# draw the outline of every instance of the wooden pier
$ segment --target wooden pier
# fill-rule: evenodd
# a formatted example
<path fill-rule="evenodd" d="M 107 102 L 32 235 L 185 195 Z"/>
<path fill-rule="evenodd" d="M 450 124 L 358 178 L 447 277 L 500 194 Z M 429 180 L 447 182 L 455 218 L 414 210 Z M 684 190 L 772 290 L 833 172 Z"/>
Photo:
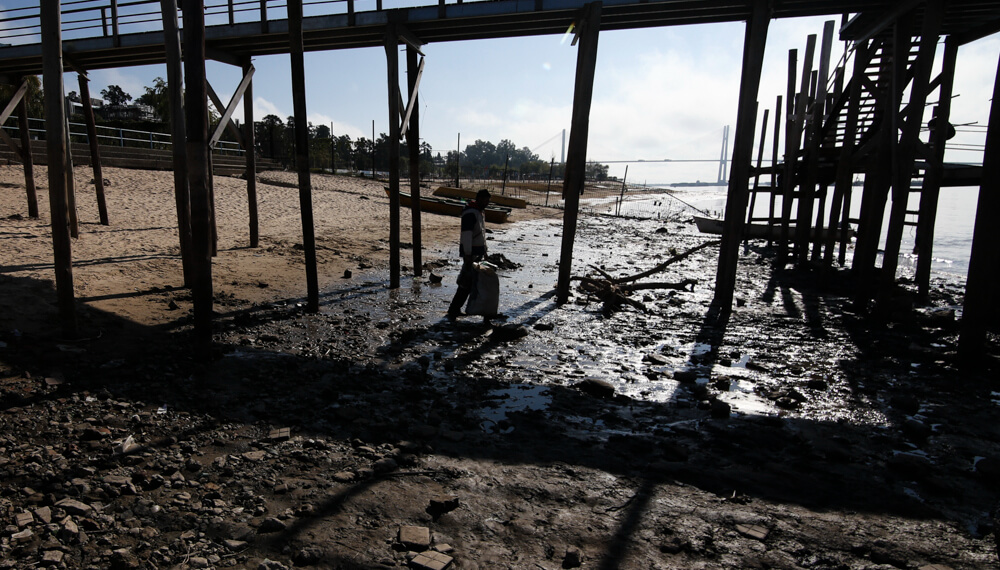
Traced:
<path fill-rule="evenodd" d="M 981 186 L 962 328 L 961 351 L 974 357 L 985 343 L 987 326 L 999 313 L 987 289 L 1000 278 L 1000 161 L 1000 85 L 998 81 L 987 138 L 985 168 L 959 168 L 944 163 L 955 65 L 962 46 L 1000 30 L 1000 3 L 981 0 L 793 0 L 506 0 L 439 2 L 397 8 L 388 0 L 377 0 L 375 10 L 356 12 L 354 0 L 318 3 L 301 0 L 261 0 L 253 5 L 251 21 L 236 21 L 237 4 L 230 0 L 211 1 L 212 19 L 206 20 L 206 0 L 182 0 L 180 29 L 176 0 L 131 1 L 127 5 L 148 15 L 143 29 L 120 17 L 118 0 L 61 9 L 59 0 L 43 0 L 37 11 L 20 11 L 14 20 L 40 37 L 40 42 L 0 48 L 0 82 L 24 86 L 27 76 L 44 74 L 50 188 L 56 276 L 61 322 L 67 336 L 75 333 L 71 243 L 77 229 L 65 134 L 63 71 L 77 71 L 83 90 L 89 70 L 153 64 L 166 65 L 172 111 L 176 194 L 185 282 L 194 291 L 196 339 L 204 351 L 211 343 L 213 226 L 210 149 L 226 127 L 248 148 L 252 148 L 253 128 L 238 133 L 230 118 L 241 97 L 245 99 L 245 125 L 252 125 L 252 57 L 288 53 L 292 70 L 304 248 L 309 311 L 319 310 L 305 129 L 303 52 L 384 46 L 387 59 L 391 140 L 419 140 L 417 100 L 422 63 L 420 48 L 427 43 L 566 33 L 571 28 L 579 50 L 564 193 L 566 204 L 557 298 L 568 299 L 579 196 L 583 189 L 591 99 L 600 31 L 739 21 L 747 22 L 727 207 L 717 273 L 715 307 L 721 315 L 731 311 L 745 224 L 758 221 L 746 214 L 760 193 L 768 194 L 780 267 L 844 264 L 848 225 L 858 225 L 858 237 L 852 262 L 858 307 L 877 317 L 885 311 L 896 288 L 896 266 L 909 196 L 919 190 L 917 277 L 921 294 L 927 294 L 935 214 L 940 188 L 953 184 Z M 830 63 L 835 22 L 824 28 L 817 55 L 817 37 L 809 37 L 800 72 L 797 52 L 790 53 L 788 91 L 775 105 L 771 169 L 759 168 L 765 145 L 759 140 L 757 166 L 753 162 L 758 90 L 768 27 L 772 19 L 821 15 L 840 16 L 839 39 L 848 42 L 853 66 Z M 390 161 L 390 287 L 400 286 L 399 160 Z M 205 58 L 236 66 L 244 72 L 241 87 L 227 105 L 217 99 L 205 75 Z M 408 103 L 400 106 L 398 46 L 407 46 Z M 251 243 L 257 245 L 255 177 L 247 176 Z M 420 211 L 413 209 L 414 271 L 420 272 Z M 207 132 L 209 96 L 224 120 L 216 133 Z M 33 194 L 30 146 L 22 151 L 30 206 Z M 932 78 L 932 65 L 940 38 L 945 43 L 943 71 Z M 887 242 L 879 244 L 885 207 L 891 207 Z M 810 241 L 808 229 L 833 229 L 825 241 Z M 65 15 L 86 23 L 66 38 Z M 180 85 L 181 37 L 183 33 L 186 84 Z M 852 196 L 854 179 L 862 174 L 865 181 L 860 197 Z M 861 217 L 850 220 L 851 201 L 861 199 Z M 25 92 L 22 87 L 4 111 L 9 117 Z M 246 152 L 246 172 L 254 172 L 253 152 Z M 920 137 L 931 118 L 935 119 L 926 141 Z M 99 181 L 100 158 L 95 151 L 92 161 Z M 886 251 L 880 268 L 875 266 L 878 249 Z M 4 134 L 5 143 L 17 150 L 18 144 Z M 150 20 L 162 24 L 150 32 Z"/>

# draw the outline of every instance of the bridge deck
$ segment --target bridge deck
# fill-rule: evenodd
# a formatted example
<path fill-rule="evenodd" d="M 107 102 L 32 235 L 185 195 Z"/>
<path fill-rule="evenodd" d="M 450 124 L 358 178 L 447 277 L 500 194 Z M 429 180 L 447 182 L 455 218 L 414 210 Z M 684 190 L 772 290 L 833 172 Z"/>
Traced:
<path fill-rule="evenodd" d="M 385 25 L 390 22 L 402 23 L 423 43 L 565 33 L 587 0 L 477 0 L 460 3 L 430 2 L 423 0 L 305 0 L 304 9 L 305 50 L 314 51 L 383 46 Z M 82 3 L 63 3 L 63 28 L 65 52 L 80 69 L 99 69 L 166 63 L 158 0 L 90 0 Z M 288 23 L 284 0 L 238 1 L 210 0 L 206 2 L 206 42 L 210 58 L 236 63 L 247 57 L 289 53 Z M 748 19 L 754 2 L 747 0 L 603 0 L 601 30 L 609 30 L 740 21 Z M 42 73 L 42 56 L 38 7 L 0 11 L 0 43 L 18 44 L 0 48 L 0 74 L 9 81 L 21 75 Z M 898 3 L 888 0 L 781 0 L 774 2 L 774 18 L 826 15 L 860 14 L 856 22 L 877 21 Z M 962 33 L 1000 21 L 1000 6 L 993 0 L 948 0 L 943 34 Z"/>

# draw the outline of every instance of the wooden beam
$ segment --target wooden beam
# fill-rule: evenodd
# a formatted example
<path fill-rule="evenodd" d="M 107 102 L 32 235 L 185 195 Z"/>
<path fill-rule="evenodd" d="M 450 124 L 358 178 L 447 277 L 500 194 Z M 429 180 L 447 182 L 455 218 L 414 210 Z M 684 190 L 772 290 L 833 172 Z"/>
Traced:
<path fill-rule="evenodd" d="M 391 23 L 387 25 L 385 37 L 385 48 L 387 65 L 389 126 L 390 130 L 388 140 L 389 150 L 389 210 L 390 226 L 389 231 L 390 253 L 390 290 L 400 287 L 400 240 L 399 163 L 399 142 L 400 138 L 399 117 L 400 112 L 399 105 L 400 97 L 398 70 L 398 36 L 395 25 Z"/>
<path fill-rule="evenodd" d="M 256 185 L 256 156 L 255 133 L 253 106 L 253 82 L 248 82 L 243 94 L 244 116 L 244 133 L 247 187 L 250 247 L 255 248 L 259 247 L 259 228 L 258 203 Z M 248 57 L 243 65 L 244 76 L 251 75 L 253 68 L 251 61 Z"/>
<path fill-rule="evenodd" d="M 21 156 L 24 169 L 29 218 L 39 218 L 36 187 L 34 179 L 32 149 L 31 148 L 29 128 L 27 103 L 26 98 L 22 98 L 19 104 L 18 120 L 22 151 Z"/>
<path fill-rule="evenodd" d="M 189 190 L 189 174 L 186 157 L 186 126 L 182 77 L 182 62 L 180 38 L 177 13 L 177 0 L 160 0 L 164 34 L 167 74 L 167 88 L 170 111 L 173 169 L 179 240 L 182 262 L 184 285 L 193 289 L 196 279 L 193 254 L 190 197 Z"/>
<path fill-rule="evenodd" d="M 26 78 L 12 97 L 3 111 L 0 115 L 0 125 L 4 124 L 13 112 L 13 110 L 19 106 L 23 100 L 28 87 L 28 83 Z M 16 157 L 23 162 L 24 160 L 24 155 L 21 149 L 16 145 L 11 137 L 4 131 L 0 128 L 0 137 L 15 154 Z"/>
<path fill-rule="evenodd" d="M 815 77 L 814 94 L 807 134 L 807 150 L 804 162 L 803 180 L 799 189 L 800 196 L 796 229 L 796 246 L 799 262 L 804 263 L 808 260 L 810 237 L 818 179 L 819 155 L 822 143 L 822 123 L 827 94 L 826 80 L 829 70 L 835 21 L 830 20 L 825 23 L 820 51 L 819 66 Z M 818 256 L 818 251 L 814 251 L 814 258 Z M 820 246 L 818 240 L 814 247 Z"/>
<path fill-rule="evenodd" d="M 1000 19 L 994 19 L 983 23 L 976 27 L 956 36 L 951 36 L 959 47 L 986 37 L 1000 31 Z"/>
<path fill-rule="evenodd" d="M 413 77 L 414 71 L 409 63 L 409 50 L 415 48 L 408 48 L 408 70 L 409 92 L 409 97 L 402 120 L 400 130 L 402 135 L 408 133 L 408 126 L 411 115 L 416 109 L 416 104 L 419 88 L 420 80 L 421 80 L 424 67 L 424 58 L 420 57 L 419 64 L 416 69 L 415 77 Z M 416 50 L 413 51 L 416 55 Z"/>
<path fill-rule="evenodd" d="M 718 265 L 715 293 L 712 305 L 725 314 L 731 312 L 736 279 L 740 240 L 744 227 L 744 215 L 747 205 L 747 192 L 753 148 L 756 98 L 758 92 L 771 10 L 768 0 L 755 0 L 750 18 L 746 25 L 739 100 L 733 148 L 733 157 Z"/>
<path fill-rule="evenodd" d="M 73 339 L 77 334 L 77 327 L 73 281 L 71 244 L 67 195 L 67 167 L 66 128 L 63 79 L 61 17 L 59 0 L 41 0 L 40 22 L 43 59 L 43 88 L 45 96 L 47 162 L 54 260 L 54 268 L 59 319 L 63 335 Z"/>
<path fill-rule="evenodd" d="M 420 145 L 418 88 L 423 69 L 424 58 L 420 56 L 419 65 L 417 57 L 420 52 L 415 47 L 407 45 L 407 74 L 410 102 L 407 109 L 408 121 L 405 120 L 402 128 L 406 130 L 407 144 L 409 152 L 412 242 L 413 262 L 414 275 L 418 277 L 422 275 L 422 242 L 420 196 Z"/>
<path fill-rule="evenodd" d="M 399 40 L 403 41 L 408 47 L 414 49 L 422 58 L 425 54 L 419 49 L 427 43 L 421 40 L 408 28 L 405 25 L 396 23 L 396 31 Z"/>
<path fill-rule="evenodd" d="M 212 87 L 210 82 L 206 82 L 208 94 L 221 116 L 219 123 L 215 131 L 209 140 L 210 148 L 214 148 L 221 137 L 222 130 L 227 129 L 234 137 L 239 145 L 245 148 L 242 138 L 242 134 L 231 118 L 236 106 L 250 77 L 244 77 L 236 92 L 231 99 L 228 106 L 223 106 L 222 101 Z"/>
<path fill-rule="evenodd" d="M 100 221 L 101 225 L 108 226 L 109 222 L 108 214 L 104 191 L 104 181 L 99 147 L 96 129 L 96 124 L 90 97 L 89 80 L 85 74 L 78 74 L 78 81 L 80 89 L 80 95 L 82 100 L 90 150 L 93 174 Z"/>
<path fill-rule="evenodd" d="M 871 39 L 892 25 L 902 16 L 910 12 L 924 1 L 922 0 L 901 0 L 891 9 L 882 14 L 879 18 L 870 22 L 863 26 L 857 17 L 846 24 L 841 30 L 841 36 L 847 35 L 856 42 L 863 42 Z"/>
<path fill-rule="evenodd" d="M 589 123 L 593 92 L 602 9 L 602 2 L 597 1 L 585 5 L 575 23 L 580 43 L 578 50 L 570 136 L 565 167 L 563 197 L 565 202 L 561 254 L 557 285 L 557 303 L 568 302 L 572 272 L 573 250 L 578 219 L 579 197 L 584 190 Z"/>
<path fill-rule="evenodd" d="M 996 222 L 1000 214 L 1000 63 L 998 63 L 984 151 L 982 177 L 976 215 L 959 339 L 959 355 L 969 362 L 982 358 L 988 326 L 995 326 L 998 306 L 994 291 L 996 283 L 1000 280 L 1000 225 Z"/>
<path fill-rule="evenodd" d="M 241 60 L 238 56 L 217 48 L 206 47 L 206 55 L 209 59 L 230 65 L 236 67 L 242 67 Z"/>
<path fill-rule="evenodd" d="M 199 359 L 207 359 L 211 357 L 212 339 L 213 286 L 212 279 L 212 207 L 210 195 L 210 170 L 208 138 L 209 118 L 207 103 L 207 83 L 205 73 L 205 29 L 203 0 L 183 0 L 184 33 L 183 42 L 185 86 L 184 94 L 186 156 L 191 214 L 193 283 L 192 290 L 194 317 L 194 348 Z"/>
<path fill-rule="evenodd" d="M 298 172 L 299 192 L 307 284 L 306 312 L 315 313 L 319 311 L 319 291 L 311 181 L 309 166 L 308 129 L 305 90 L 305 83 L 302 0 L 287 0 L 288 16 L 295 136 L 296 167 Z"/>

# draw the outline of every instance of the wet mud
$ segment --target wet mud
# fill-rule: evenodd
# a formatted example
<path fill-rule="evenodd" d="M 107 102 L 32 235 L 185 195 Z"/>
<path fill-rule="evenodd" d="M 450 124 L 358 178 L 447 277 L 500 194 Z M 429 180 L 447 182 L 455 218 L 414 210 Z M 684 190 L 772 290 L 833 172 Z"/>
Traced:
<path fill-rule="evenodd" d="M 1000 488 L 1000 398 L 995 335 L 982 367 L 960 367 L 956 351 L 962 283 L 936 280 L 930 305 L 919 305 L 904 284 L 893 316 L 880 324 L 853 309 L 847 270 L 772 269 L 775 252 L 763 242 L 751 242 L 741 255 L 735 309 L 727 316 L 711 310 L 718 248 L 706 248 L 650 279 L 673 282 L 696 279 L 693 289 L 634 292 L 644 311 L 628 305 L 613 311 L 579 289 L 565 305 L 555 302 L 561 223 L 537 219 L 492 231 L 489 250 L 503 262 L 501 316 L 485 324 L 481 317 L 443 318 L 459 266 L 445 252 L 397 291 L 387 291 L 385 275 L 376 268 L 322 289 L 319 314 L 306 314 L 302 299 L 250 305 L 225 287 L 217 288 L 217 357 L 209 364 L 190 358 L 187 328 L 138 332 L 101 314 L 87 324 L 109 331 L 99 339 L 68 343 L 53 337 L 4 337 L 0 409 L 0 514 L 6 515 L 0 567 L 108 568 L 307 567 L 319 568 L 989 568 L 998 565 L 994 515 Z M 633 275 L 707 240 L 686 220 L 646 221 L 591 216 L 580 221 L 573 274 Z M 184 306 L 184 291 L 169 294 Z"/>

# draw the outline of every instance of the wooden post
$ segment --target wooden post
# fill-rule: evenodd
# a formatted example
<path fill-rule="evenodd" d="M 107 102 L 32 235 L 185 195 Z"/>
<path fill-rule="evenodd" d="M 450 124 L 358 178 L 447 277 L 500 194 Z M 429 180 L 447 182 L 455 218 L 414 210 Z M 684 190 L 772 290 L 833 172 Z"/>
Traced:
<path fill-rule="evenodd" d="M 916 61 L 910 86 L 909 111 L 901 127 L 893 180 L 892 205 L 882 266 L 881 282 L 879 289 L 879 311 L 883 313 L 895 287 L 895 277 L 911 187 L 913 170 L 926 101 L 943 11 L 942 0 L 929 0 L 926 5 Z M 908 20 L 907 16 L 896 26 L 905 28 L 896 35 L 904 36 L 900 41 L 909 48 L 911 42 L 905 27 L 900 25 Z M 899 86 L 900 92 L 905 84 L 905 79 Z"/>
<path fill-rule="evenodd" d="M 211 208 L 209 188 L 209 121 L 205 67 L 205 29 L 203 0 L 183 0 L 184 32 L 184 73 L 186 80 L 184 92 L 186 129 L 185 133 L 188 182 L 191 215 L 194 328 L 194 340 L 195 350 L 199 358 L 206 359 L 211 355 L 212 339 L 213 286 L 212 281 Z"/>
<path fill-rule="evenodd" d="M 752 224 L 754 220 L 753 211 L 755 209 L 760 177 L 760 172 L 765 145 L 765 141 L 767 132 L 769 116 L 769 109 L 765 109 L 761 124 L 761 133 L 759 139 L 758 153 L 756 163 L 756 172 L 754 176 L 753 188 L 750 197 L 750 202 L 747 211 L 747 225 Z M 756 104 L 755 106 L 755 116 L 756 114 Z"/>
<path fill-rule="evenodd" d="M 780 136 L 782 121 L 781 119 L 782 115 L 783 96 L 778 95 L 776 101 L 774 123 L 774 131 L 772 137 L 772 149 L 769 206 L 767 235 L 769 247 L 772 243 L 773 228 L 775 220 L 776 198 L 778 192 L 777 173 L 777 168 L 779 157 Z"/>
<path fill-rule="evenodd" d="M 399 170 L 399 147 L 400 129 L 398 59 L 398 39 L 395 25 L 391 23 L 387 25 L 384 45 L 387 59 L 388 99 L 389 124 L 388 153 L 390 227 L 389 231 L 390 253 L 390 290 L 400 287 L 400 235 Z"/>
<path fill-rule="evenodd" d="M 832 265 L 833 253 L 838 234 L 842 243 L 846 242 L 849 211 L 846 207 L 849 194 L 852 190 L 854 169 L 853 162 L 857 136 L 857 131 L 862 90 L 862 77 L 868 64 L 871 60 L 871 51 L 868 47 L 868 41 L 855 45 L 855 58 L 845 121 L 843 140 L 835 177 L 834 194 L 831 201 L 831 211 L 829 225 L 832 230 L 825 243 L 824 260 L 827 265 Z M 839 222 L 840 225 L 837 232 L 832 231 Z"/>
<path fill-rule="evenodd" d="M 36 189 L 33 172 L 33 164 L 28 117 L 27 102 L 24 96 L 18 104 L 18 119 L 22 151 L 21 151 L 24 168 L 29 217 L 34 218 L 39 217 Z"/>
<path fill-rule="evenodd" d="M 802 239 L 801 258 L 804 262 L 807 258 L 811 229 L 811 220 L 814 204 L 814 193 L 819 182 L 819 157 L 823 142 L 822 137 L 827 97 L 827 80 L 829 72 L 835 21 L 830 20 L 825 23 L 813 107 L 813 114 L 811 125 L 812 137 L 810 141 L 807 176 L 807 190 L 804 197 L 806 215 L 804 227 L 799 229 L 797 236 Z M 827 185 L 823 184 L 816 195 L 819 199 L 815 227 L 817 232 L 821 231 L 824 214 Z M 821 253 L 820 240 L 814 241 L 812 259 L 818 259 Z"/>
<path fill-rule="evenodd" d="M 295 133 L 296 166 L 298 173 L 300 206 L 303 231 L 303 244 L 305 256 L 307 285 L 307 312 L 315 313 L 319 311 L 319 299 L 318 276 L 310 173 L 309 166 L 308 129 L 305 90 L 304 52 L 302 19 L 302 0 L 289 0 L 288 7 L 289 34 Z"/>
<path fill-rule="evenodd" d="M 184 100 L 182 78 L 182 61 L 177 12 L 177 0 L 161 0 L 161 4 L 166 58 L 168 99 L 170 107 L 171 134 L 174 175 L 175 199 L 177 213 L 179 240 L 183 271 L 184 286 L 194 288 L 195 280 L 192 238 L 191 211 L 186 144 Z"/>
<path fill-rule="evenodd" d="M 1000 211 L 1000 63 L 998 63 L 983 159 L 982 177 L 975 221 L 959 341 L 959 353 L 962 358 L 969 361 L 982 357 L 986 339 L 987 326 L 996 324 L 997 306 L 994 290 L 1000 276 L 1000 224 L 996 223 Z"/>
<path fill-rule="evenodd" d="M 247 189 L 249 217 L 250 248 L 259 248 L 259 226 L 258 205 L 256 183 L 256 155 L 253 104 L 253 84 L 251 79 L 247 86 L 243 96 L 244 114 L 244 135 L 243 139 L 245 152 Z M 242 65 L 244 75 L 248 74 L 253 67 L 249 56 Z"/>
<path fill-rule="evenodd" d="M 951 103 L 959 44 L 949 36 L 946 40 L 942 67 L 938 104 L 934 118 L 936 128 L 931 130 L 930 142 L 933 156 L 928 162 L 929 166 L 925 176 L 920 198 L 918 227 L 916 236 L 918 255 L 916 274 L 919 296 L 926 301 L 928 296 L 936 214 L 943 170 L 945 147 L 949 132 Z"/>
<path fill-rule="evenodd" d="M 77 335 L 73 280 L 71 244 L 67 195 L 67 170 L 66 125 L 64 99 L 60 0 L 41 0 L 40 18 L 43 61 L 43 87 L 45 96 L 47 165 L 48 173 L 56 289 L 59 317 L 62 333 L 69 338 Z"/>
<path fill-rule="evenodd" d="M 557 286 L 557 303 L 565 303 L 569 299 L 573 252 L 578 217 L 579 197 L 583 191 L 585 183 L 586 158 L 589 127 L 589 118 L 592 100 L 602 8 L 602 2 L 591 2 L 583 7 L 578 22 L 579 43 L 569 146 L 565 168 L 563 196 L 565 203 L 561 254 Z"/>
<path fill-rule="evenodd" d="M 744 215 L 747 205 L 747 194 L 754 139 L 756 98 L 758 92 L 767 32 L 770 18 L 770 9 L 766 0 L 756 0 L 746 28 L 738 109 L 733 148 L 733 156 L 720 252 L 713 305 L 726 314 L 731 311 L 736 278 L 740 242 L 744 224 Z"/>
<path fill-rule="evenodd" d="M 80 88 L 80 95 L 82 99 L 91 157 L 95 188 L 101 225 L 109 226 L 109 222 L 104 190 L 104 182 L 94 114 L 90 99 L 89 84 L 89 78 L 82 73 L 77 75 Z"/>
<path fill-rule="evenodd" d="M 70 226 L 70 233 L 72 238 L 79 238 L 79 222 L 76 204 L 74 168 L 72 158 L 70 132 L 70 128 L 68 118 L 64 112 L 65 124 L 64 130 L 66 154 L 65 158 L 66 178 L 66 189 L 67 203 Z"/>
<path fill-rule="evenodd" d="M 408 88 L 412 104 L 412 108 L 407 131 L 407 143 L 409 151 L 411 207 L 412 219 L 412 243 L 414 276 L 422 276 L 422 242 L 420 196 L 420 143 L 419 120 L 419 97 L 416 91 L 418 87 L 418 51 L 413 45 L 407 45 L 407 68 Z"/>

